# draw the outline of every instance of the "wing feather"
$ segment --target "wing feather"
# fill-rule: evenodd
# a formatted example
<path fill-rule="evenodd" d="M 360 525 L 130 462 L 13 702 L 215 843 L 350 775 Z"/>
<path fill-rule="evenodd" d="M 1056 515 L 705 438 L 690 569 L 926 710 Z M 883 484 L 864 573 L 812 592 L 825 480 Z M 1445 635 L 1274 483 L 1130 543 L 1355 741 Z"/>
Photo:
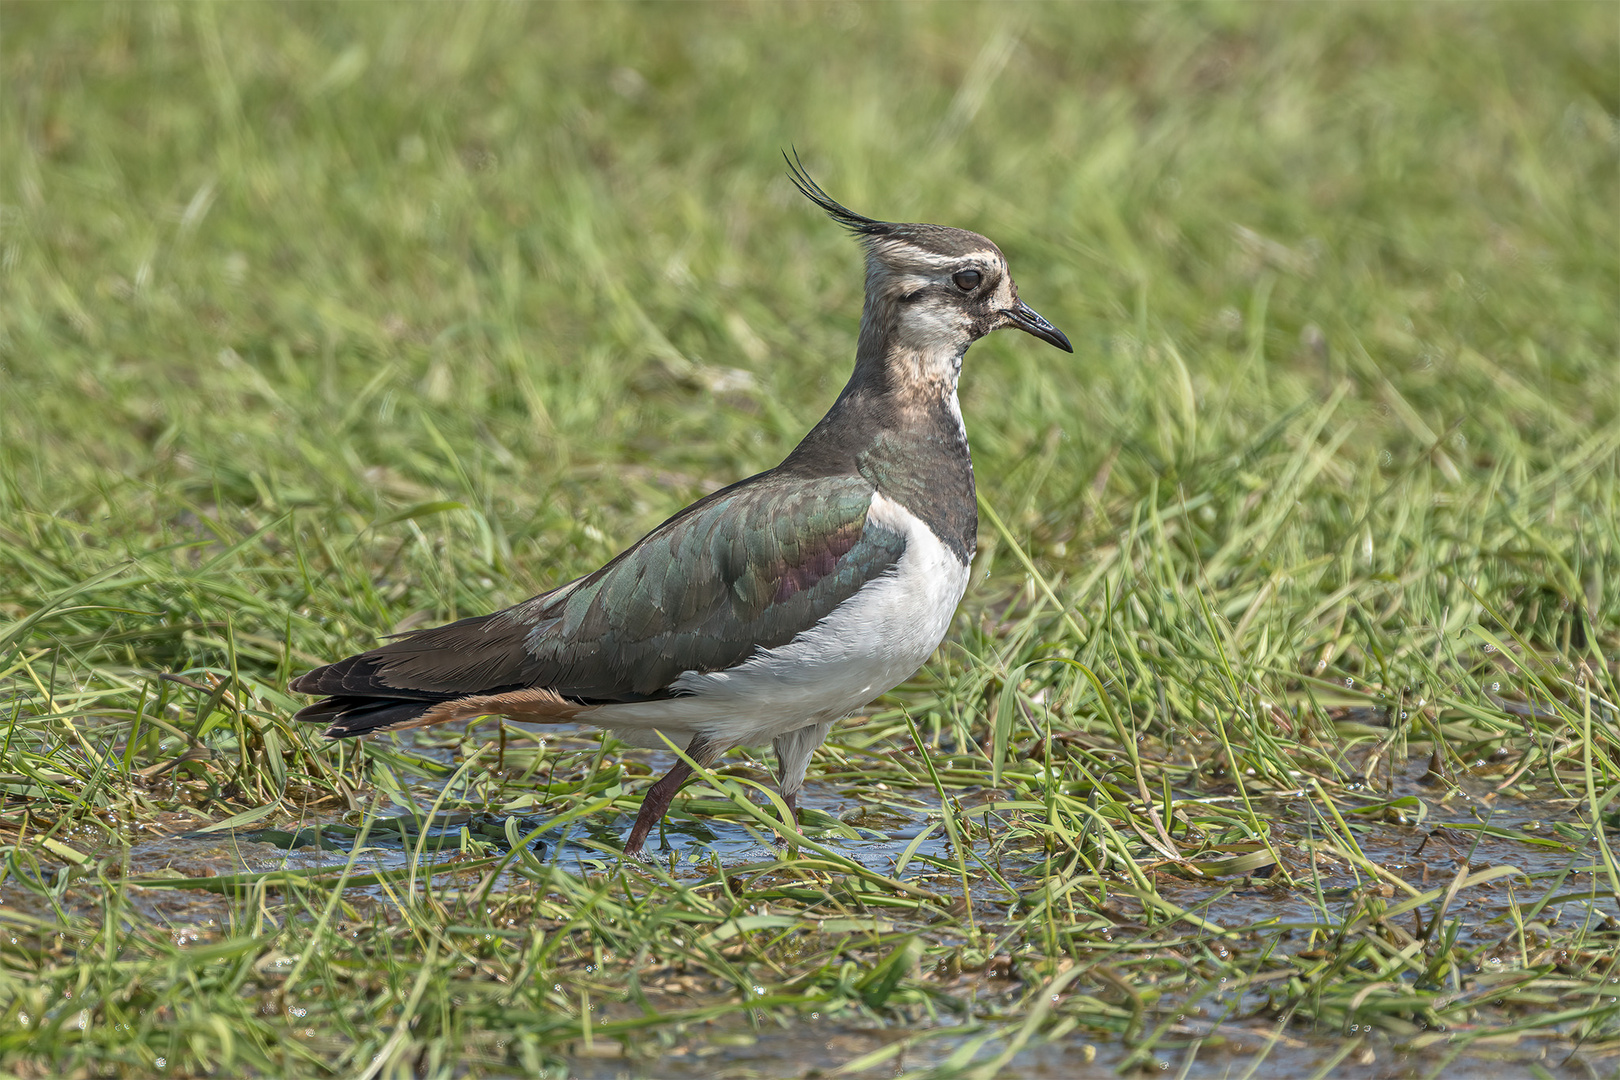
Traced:
<path fill-rule="evenodd" d="M 430 705 L 462 696 L 542 687 L 581 705 L 668 697 L 677 678 L 686 671 L 718 671 L 745 661 L 758 649 L 784 645 L 897 563 L 904 549 L 904 536 L 866 518 L 874 488 L 861 477 L 783 480 L 764 474 L 710 496 L 672 518 L 597 572 L 500 612 L 408 634 L 379 648 L 310 672 L 291 683 L 294 691 L 329 696 L 299 714 L 308 719 L 333 719 L 336 731 L 344 714 L 394 717 L 413 702 Z"/>

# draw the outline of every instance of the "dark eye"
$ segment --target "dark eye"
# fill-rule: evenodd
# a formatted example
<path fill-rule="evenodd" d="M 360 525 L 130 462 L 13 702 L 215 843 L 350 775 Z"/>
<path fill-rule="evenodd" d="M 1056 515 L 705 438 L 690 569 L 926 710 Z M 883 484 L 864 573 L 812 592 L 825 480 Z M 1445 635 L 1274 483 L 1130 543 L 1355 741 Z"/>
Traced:
<path fill-rule="evenodd" d="M 965 292 L 971 292 L 980 285 L 982 278 L 980 272 L 972 269 L 961 271 L 954 275 L 953 280 L 956 286 Z"/>

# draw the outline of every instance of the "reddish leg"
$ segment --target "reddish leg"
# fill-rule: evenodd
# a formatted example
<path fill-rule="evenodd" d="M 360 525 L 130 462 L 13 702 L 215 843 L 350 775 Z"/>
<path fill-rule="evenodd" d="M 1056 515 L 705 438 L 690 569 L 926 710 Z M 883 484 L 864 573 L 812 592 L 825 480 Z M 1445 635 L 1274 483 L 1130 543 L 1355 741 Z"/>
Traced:
<path fill-rule="evenodd" d="M 690 776 L 693 768 L 684 760 L 680 760 L 657 782 L 647 792 L 624 848 L 624 854 L 638 857 L 653 827 L 661 821 L 671 805 L 674 797 Z M 702 736 L 695 736 L 687 748 L 688 756 L 706 766 L 709 762 L 709 746 Z"/>

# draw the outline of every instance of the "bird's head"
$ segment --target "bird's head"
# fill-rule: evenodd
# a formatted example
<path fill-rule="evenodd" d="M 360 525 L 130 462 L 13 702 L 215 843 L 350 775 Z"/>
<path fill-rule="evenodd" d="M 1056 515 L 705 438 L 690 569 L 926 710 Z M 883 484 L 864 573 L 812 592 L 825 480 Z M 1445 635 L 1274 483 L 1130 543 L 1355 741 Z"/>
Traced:
<path fill-rule="evenodd" d="M 886 348 L 931 355 L 960 355 L 973 341 L 1003 327 L 1016 327 L 1069 353 L 1074 350 L 1065 335 L 1021 300 L 1001 250 L 988 239 L 972 231 L 931 224 L 882 222 L 859 215 L 833 200 L 811 179 L 796 159 L 788 160 L 795 186 L 834 220 L 863 241 L 867 252 L 867 311 L 863 323 L 863 347 L 869 334 L 880 336 Z"/>

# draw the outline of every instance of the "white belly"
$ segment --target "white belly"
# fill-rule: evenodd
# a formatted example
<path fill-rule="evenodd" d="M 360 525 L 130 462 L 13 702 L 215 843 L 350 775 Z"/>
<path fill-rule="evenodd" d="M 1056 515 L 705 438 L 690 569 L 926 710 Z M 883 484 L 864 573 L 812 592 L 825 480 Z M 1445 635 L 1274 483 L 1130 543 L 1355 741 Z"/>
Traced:
<path fill-rule="evenodd" d="M 966 586 L 969 570 L 918 517 L 879 493 L 874 495 L 867 520 L 904 534 L 907 544 L 895 567 L 867 585 L 814 626 L 781 647 L 762 650 L 741 665 L 721 672 L 682 674 L 674 684 L 682 696 L 657 701 L 600 706 L 579 715 L 576 719 L 611 729 L 635 744 L 662 746 L 658 730 L 683 747 L 691 734 L 701 733 L 719 746 L 761 745 L 788 731 L 844 717 L 904 681 L 924 664 L 943 640 Z"/>

